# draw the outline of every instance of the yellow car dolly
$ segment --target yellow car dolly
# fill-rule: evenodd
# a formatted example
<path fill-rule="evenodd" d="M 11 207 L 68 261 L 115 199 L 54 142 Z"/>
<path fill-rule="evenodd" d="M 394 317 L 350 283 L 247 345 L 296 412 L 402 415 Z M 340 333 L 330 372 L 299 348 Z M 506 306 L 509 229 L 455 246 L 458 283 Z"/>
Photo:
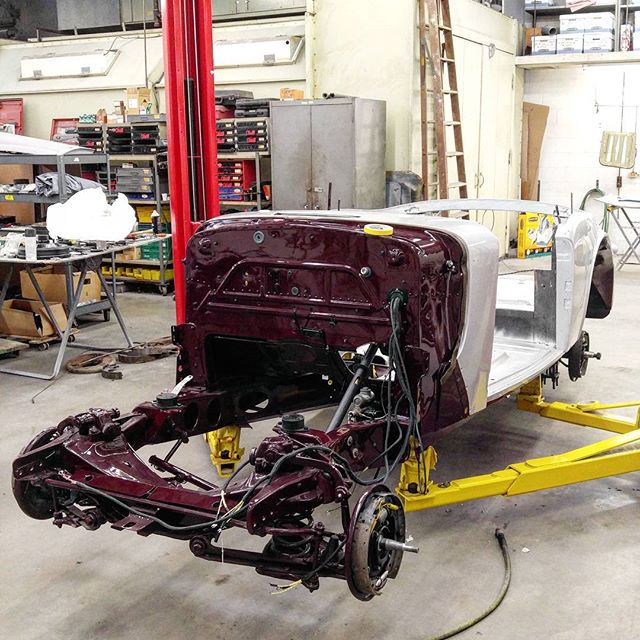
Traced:
<path fill-rule="evenodd" d="M 513 496 L 640 470 L 640 402 L 571 404 L 559 402 L 545 402 L 542 393 L 542 382 L 540 376 L 522 387 L 517 397 L 517 408 L 545 417 L 577 425 L 600 429 L 617 434 L 600 442 L 560 454 L 538 458 L 510 465 L 504 469 L 485 474 L 436 483 L 429 478 L 431 471 L 436 468 L 437 456 L 435 449 L 430 446 L 419 455 L 412 443 L 411 454 L 401 467 L 400 481 L 396 491 L 402 500 L 406 511 L 415 511 L 499 495 Z M 603 414 L 604 410 L 639 407 L 634 421 Z"/>

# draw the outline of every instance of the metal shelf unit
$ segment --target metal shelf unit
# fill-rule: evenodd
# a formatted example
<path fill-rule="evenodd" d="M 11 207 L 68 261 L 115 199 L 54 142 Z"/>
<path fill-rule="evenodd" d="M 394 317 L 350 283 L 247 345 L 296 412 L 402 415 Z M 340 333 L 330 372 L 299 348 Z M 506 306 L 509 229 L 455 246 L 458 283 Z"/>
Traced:
<path fill-rule="evenodd" d="M 68 192 L 66 182 L 66 172 L 68 166 L 98 165 L 109 165 L 109 157 L 105 154 L 83 153 L 69 153 L 58 156 L 53 155 L 0 153 L 0 165 L 22 165 L 45 166 L 55 166 L 58 174 L 58 187 L 59 195 L 50 197 L 41 196 L 31 193 L 0 193 L 1 202 L 12 202 L 42 204 L 50 204 L 67 201 L 73 193 Z"/>
<path fill-rule="evenodd" d="M 259 210 L 262 210 L 263 200 L 261 184 L 262 180 L 261 158 L 270 158 L 270 152 L 241 152 L 217 153 L 217 160 L 240 161 L 249 161 L 253 160 L 255 164 L 256 184 L 256 199 L 251 201 L 243 200 L 229 200 L 221 199 L 219 202 L 222 214 L 224 209 L 237 208 L 255 207 Z"/>
<path fill-rule="evenodd" d="M 154 181 L 154 190 L 151 198 L 147 199 L 128 198 L 129 203 L 134 206 L 153 206 L 160 215 L 161 221 L 170 220 L 169 199 L 164 197 L 162 191 L 160 183 L 160 172 L 158 154 L 109 154 L 108 182 L 111 186 L 111 169 L 113 165 L 120 165 L 126 163 L 145 164 L 152 168 Z M 166 238 L 162 237 L 158 239 L 159 251 L 158 260 L 109 260 L 104 262 L 110 264 L 114 274 L 116 264 L 122 265 L 156 267 L 160 270 L 159 280 L 153 280 L 138 278 L 132 278 L 124 276 L 115 276 L 115 281 L 157 286 L 163 295 L 167 295 L 173 283 L 173 277 L 167 277 L 166 271 L 173 266 L 173 260 L 166 254 L 163 242 Z M 118 195 L 116 190 L 112 195 Z"/>
<path fill-rule="evenodd" d="M 109 159 L 106 154 L 86 152 L 74 152 L 58 156 L 45 154 L 18 154 L 0 153 L 0 165 L 16 165 L 55 166 L 58 174 L 58 196 L 41 196 L 31 193 L 24 194 L 18 193 L 0 193 L 0 202 L 27 203 L 48 205 L 67 201 L 73 194 L 68 192 L 66 182 L 66 171 L 69 166 L 98 165 L 106 165 L 109 172 Z M 102 312 L 107 320 L 111 305 L 106 297 L 98 301 L 83 304 L 76 309 L 75 318 L 93 313 Z M 71 304 L 73 287 L 72 274 L 69 267 L 65 272 L 67 286 L 68 308 Z"/>
<path fill-rule="evenodd" d="M 564 6 L 541 7 L 525 8 L 525 13 L 532 17 L 532 26 L 537 27 L 537 17 L 548 17 L 564 15 L 575 13 L 581 14 L 594 13 L 613 11 L 615 19 L 614 22 L 614 47 L 613 52 L 602 52 L 602 55 L 613 53 L 633 54 L 633 52 L 620 52 L 620 42 L 621 22 L 624 13 L 630 13 L 640 10 L 640 4 L 632 4 L 619 0 L 606 4 L 597 4 L 581 8 L 578 12 L 572 12 L 570 7 Z M 580 58 L 584 57 L 583 64 L 591 64 L 595 63 L 589 60 L 589 56 L 594 55 L 589 53 L 583 54 L 576 53 L 574 54 L 566 54 L 577 58 L 576 64 L 579 64 Z M 622 59 L 622 60 L 611 59 L 610 63 L 615 64 L 627 62 L 634 62 L 638 61 L 630 56 L 629 60 Z M 601 63 L 597 58 L 595 64 Z M 550 56 L 542 56 L 546 58 Z"/>

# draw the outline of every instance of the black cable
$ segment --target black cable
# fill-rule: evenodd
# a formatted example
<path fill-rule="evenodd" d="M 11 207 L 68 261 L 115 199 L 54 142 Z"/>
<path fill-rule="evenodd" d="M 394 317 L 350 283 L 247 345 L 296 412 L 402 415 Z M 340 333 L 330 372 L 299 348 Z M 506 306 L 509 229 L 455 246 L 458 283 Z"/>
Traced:
<path fill-rule="evenodd" d="M 343 540 L 334 551 L 329 554 L 320 564 L 302 578 L 302 580 L 306 580 L 316 574 L 329 564 L 329 563 L 346 544 L 346 540 Z"/>
<path fill-rule="evenodd" d="M 245 512 L 248 508 L 249 499 L 261 485 L 271 481 L 284 462 L 305 452 L 316 451 L 325 453 L 339 462 L 344 473 L 355 483 L 362 486 L 384 483 L 395 469 L 407 449 L 412 432 L 417 439 L 422 452 L 422 446 L 414 403 L 399 341 L 400 325 L 399 327 L 400 297 L 391 300 L 390 309 L 392 332 L 389 342 L 390 352 L 388 390 L 389 408 L 391 399 L 391 373 L 395 372 L 401 391 L 401 397 L 397 400 L 392 414 L 388 410 L 387 429 L 385 436 L 385 451 L 380 455 L 385 455 L 385 476 L 381 479 L 374 478 L 369 480 L 360 479 L 353 471 L 350 464 L 346 459 L 331 448 L 320 445 L 309 445 L 284 455 L 275 463 L 270 472 L 249 488 L 234 507 L 220 517 L 213 520 L 192 525 L 179 526 L 170 524 L 146 512 L 137 509 L 103 491 L 74 480 L 75 485 L 87 492 L 100 496 L 137 515 L 149 519 L 170 531 L 189 531 L 212 527 L 222 527 L 228 520 Z M 404 444 L 390 466 L 386 455 L 390 448 L 396 445 L 399 439 L 389 447 L 388 440 L 392 419 L 399 425 L 397 413 L 401 399 L 406 399 L 409 406 L 409 425 L 404 435 Z M 239 466 L 224 484 L 222 490 L 224 494 L 232 480 L 250 463 L 248 459 Z M 240 509 L 236 509 L 240 503 L 244 504 Z"/>
<path fill-rule="evenodd" d="M 454 636 L 470 628 L 488 617 L 491 613 L 497 609 L 504 599 L 510 586 L 511 576 L 511 562 L 506 538 L 503 531 L 499 528 L 495 530 L 495 536 L 498 541 L 502 554 L 505 570 L 502 584 L 498 595 L 490 606 L 477 616 L 465 623 L 443 634 L 426 639 L 428 640 L 445 640 Z"/>

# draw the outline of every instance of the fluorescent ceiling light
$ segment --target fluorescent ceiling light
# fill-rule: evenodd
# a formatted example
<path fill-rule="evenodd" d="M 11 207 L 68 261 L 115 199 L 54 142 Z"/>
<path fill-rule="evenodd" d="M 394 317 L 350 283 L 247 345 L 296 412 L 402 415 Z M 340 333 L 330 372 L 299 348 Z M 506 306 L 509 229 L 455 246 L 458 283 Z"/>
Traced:
<path fill-rule="evenodd" d="M 48 54 L 43 56 L 23 57 L 20 62 L 21 80 L 33 80 L 70 77 L 103 76 L 108 73 L 118 54 L 118 50 L 110 49 L 106 50 L 96 50 L 88 52 L 84 52 L 61 54 Z"/>
<path fill-rule="evenodd" d="M 214 42 L 214 64 L 215 68 L 293 64 L 297 61 L 304 42 L 304 36 L 280 36 L 273 38 L 257 40 L 231 41 L 219 40 Z"/>

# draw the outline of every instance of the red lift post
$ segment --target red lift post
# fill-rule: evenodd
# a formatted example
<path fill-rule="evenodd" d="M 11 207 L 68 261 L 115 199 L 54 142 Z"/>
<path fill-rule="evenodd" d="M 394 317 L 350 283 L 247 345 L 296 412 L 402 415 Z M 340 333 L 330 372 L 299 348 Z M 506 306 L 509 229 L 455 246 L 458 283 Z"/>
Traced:
<path fill-rule="evenodd" d="M 212 17 L 212 0 L 163 0 L 162 7 L 168 148 L 169 182 L 171 201 L 176 309 L 177 323 L 185 322 L 185 285 L 184 262 L 187 242 L 203 221 L 219 215 L 214 80 Z"/>

